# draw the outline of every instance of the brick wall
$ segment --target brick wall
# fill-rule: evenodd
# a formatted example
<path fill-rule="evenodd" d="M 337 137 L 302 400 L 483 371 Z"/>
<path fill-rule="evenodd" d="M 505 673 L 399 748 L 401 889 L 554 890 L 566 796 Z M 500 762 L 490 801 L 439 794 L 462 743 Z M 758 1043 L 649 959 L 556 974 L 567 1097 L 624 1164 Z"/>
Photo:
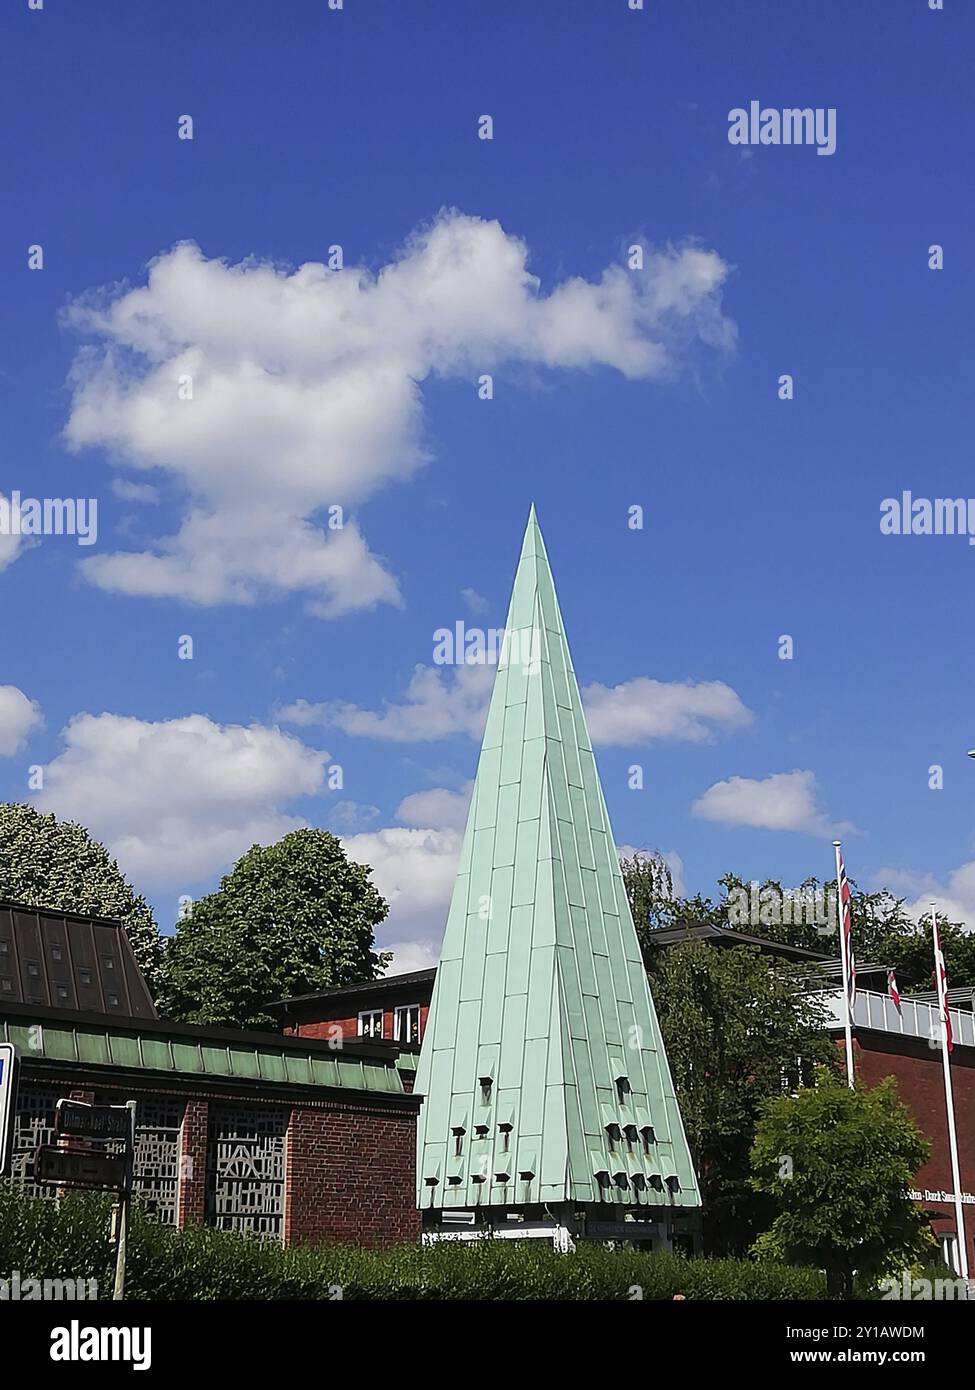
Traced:
<path fill-rule="evenodd" d="M 415 1203 L 415 1115 L 338 1104 L 324 1108 L 293 1107 L 289 1129 L 285 1214 L 285 1243 L 331 1239 L 376 1246 L 417 1239 L 421 1225 Z"/>
<path fill-rule="evenodd" d="M 917 1175 L 917 1188 L 924 1190 L 953 1192 L 944 1092 L 941 1053 L 922 1040 L 861 1031 L 854 1043 L 857 1075 L 870 1087 L 888 1076 L 896 1077 L 900 1098 L 911 1108 L 920 1128 L 932 1144 L 932 1157 Z M 975 1194 L 975 1051 L 958 1046 L 952 1053 L 951 1066 L 962 1191 Z M 955 1229 L 953 1204 L 921 1201 L 936 1233 Z M 975 1269 L 975 1205 L 963 1206 L 970 1266 Z"/>
<path fill-rule="evenodd" d="M 286 1149 L 283 1232 L 285 1243 L 308 1243 L 330 1238 L 375 1247 L 419 1238 L 420 1223 L 415 1204 L 416 1099 L 412 1104 L 363 1093 L 285 1093 L 259 1085 L 237 1088 L 181 1086 L 176 1078 L 157 1081 L 146 1072 L 130 1080 L 104 1079 L 97 1069 L 72 1066 L 70 1080 L 58 1066 L 27 1063 L 22 1074 L 25 1082 L 50 1086 L 62 1094 L 92 1101 L 97 1091 L 103 1102 L 122 1103 L 127 1099 L 164 1095 L 183 1099 L 185 1106 L 181 1135 L 181 1160 L 177 1225 L 206 1222 L 210 1104 L 264 1106 L 290 1112 Z"/>
<path fill-rule="evenodd" d="M 286 1034 L 304 1036 L 328 1040 L 336 1035 L 331 1031 L 337 1026 L 343 1038 L 355 1038 L 358 1034 L 358 1010 L 350 1015 L 343 1008 L 333 1017 L 326 1008 L 307 1019 L 300 1019 L 294 1024 L 287 1024 L 282 1031 Z M 383 1039 L 391 1042 L 394 1038 L 394 1007 L 383 1010 Z M 421 1003 L 420 1008 L 420 1039 L 421 1043 L 425 1031 L 429 1008 L 428 1003 Z"/>

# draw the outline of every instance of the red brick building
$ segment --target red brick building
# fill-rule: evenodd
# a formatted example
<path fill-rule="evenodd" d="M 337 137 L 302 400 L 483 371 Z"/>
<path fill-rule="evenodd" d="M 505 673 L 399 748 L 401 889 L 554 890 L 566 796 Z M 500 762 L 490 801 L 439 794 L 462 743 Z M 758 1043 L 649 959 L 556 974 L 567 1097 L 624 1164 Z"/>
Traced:
<path fill-rule="evenodd" d="M 11 905 L 0 909 L 0 987 L 0 1038 L 17 1046 L 21 1064 L 11 1181 L 34 1196 L 54 1197 L 57 1190 L 34 1181 L 34 1156 L 39 1145 L 54 1143 L 54 1108 L 61 1097 L 108 1105 L 137 1100 L 135 1182 L 137 1196 L 165 1224 L 203 1223 L 279 1238 L 284 1244 L 329 1239 L 376 1245 L 417 1238 L 420 1226 L 415 1203 L 415 1135 L 419 1098 L 410 1095 L 416 1048 L 354 1036 L 333 1038 L 197 1027 L 158 1019 L 124 933 L 114 924 Z M 76 1008 L 80 990 L 87 990 L 91 1008 Z"/>
<path fill-rule="evenodd" d="M 858 994 L 854 1043 L 857 1075 L 870 1086 L 893 1074 L 901 1094 L 933 1148 L 931 1160 L 917 1175 L 917 1197 L 946 1256 L 956 1233 L 940 1049 L 931 1042 L 938 1037 L 936 1010 L 929 997 L 904 997 L 899 1011 L 884 993 L 860 989 Z M 283 1001 L 273 1007 L 286 1033 L 316 1038 L 369 1036 L 394 1040 L 406 1016 L 417 1019 L 422 1042 L 436 971 L 431 969 Z M 951 991 L 954 1046 L 951 1058 L 965 1225 L 970 1267 L 975 1268 L 975 1018 L 970 991 Z M 842 1046 L 841 999 L 831 982 L 840 964 L 826 956 L 736 931 L 703 924 L 659 932 L 661 949 L 692 938 L 721 949 L 752 945 L 776 957 L 821 967 L 827 977 L 826 994 L 834 1011 L 833 1033 Z M 859 966 L 858 976 L 863 983 L 882 984 L 885 972 L 882 967 Z"/>

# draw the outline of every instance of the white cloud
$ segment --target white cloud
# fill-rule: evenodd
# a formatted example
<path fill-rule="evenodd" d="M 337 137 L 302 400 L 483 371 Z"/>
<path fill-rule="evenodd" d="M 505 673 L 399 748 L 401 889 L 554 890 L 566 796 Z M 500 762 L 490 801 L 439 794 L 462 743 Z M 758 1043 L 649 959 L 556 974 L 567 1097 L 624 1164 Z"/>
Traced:
<path fill-rule="evenodd" d="M 348 735 L 400 742 L 436 740 L 460 734 L 479 739 L 483 730 L 495 674 L 494 666 L 437 667 L 417 665 L 409 682 L 405 702 L 398 704 L 387 702 L 381 712 L 368 710 L 348 702 L 328 702 L 313 704 L 301 699 L 280 710 L 277 717 L 283 722 L 306 726 L 316 724 L 338 728 Z"/>
<path fill-rule="evenodd" d="M 28 548 L 24 538 L 8 529 L 0 529 L 0 573 L 12 564 L 18 557 L 22 549 Z M 4 494 L 0 492 L 0 501 L 9 504 L 9 498 Z M 5 515 L 5 509 L 0 505 L 0 516 Z"/>
<path fill-rule="evenodd" d="M 496 670 L 492 665 L 448 667 L 417 665 L 414 670 L 404 703 L 386 702 L 382 711 L 372 711 L 348 702 L 310 703 L 301 699 L 279 711 L 279 718 L 286 723 L 337 727 L 348 735 L 402 742 L 437 740 L 461 733 L 475 740 L 482 735 Z M 633 745 L 653 739 L 703 741 L 718 731 L 730 731 L 751 723 L 753 716 L 733 689 L 722 682 L 660 682 L 642 676 L 611 688 L 596 683 L 582 689 L 586 718 L 594 745 Z"/>
<path fill-rule="evenodd" d="M 679 853 L 675 851 L 649 851 L 625 845 L 617 848 L 618 857 L 628 859 L 657 857 L 663 859 L 670 871 L 674 897 L 682 897 L 686 895 L 687 888 L 684 861 Z"/>
<path fill-rule="evenodd" d="M 263 726 L 220 726 L 201 714 L 155 723 L 125 716 L 77 714 L 63 731 L 64 749 L 44 770 L 44 790 L 35 797 L 37 808 L 82 822 L 107 845 L 122 867 L 141 886 L 184 887 L 227 867 L 254 843 L 268 844 L 306 823 L 283 809 L 297 797 L 322 791 L 328 754 L 308 747 L 292 736 Z"/>
<path fill-rule="evenodd" d="M 42 726 L 43 720 L 40 706 L 16 687 L 11 685 L 1 685 L 0 690 L 0 756 L 14 756 L 26 742 L 31 733 Z"/>
<path fill-rule="evenodd" d="M 629 378 L 653 378 L 673 371 L 693 339 L 723 350 L 734 344 L 735 328 L 722 314 L 720 296 L 729 268 L 716 253 L 691 246 L 647 251 L 643 273 L 610 265 L 595 282 L 571 277 L 545 293 L 527 267 L 528 247 L 494 222 L 448 210 L 406 242 L 399 255 L 375 274 L 358 267 L 334 272 L 315 262 L 290 270 L 252 258 L 236 265 L 206 258 L 196 245 L 183 243 L 153 260 L 144 287 L 117 286 L 73 303 L 66 321 L 88 339 L 71 369 L 72 406 L 65 433 L 71 447 L 101 446 L 129 469 L 164 469 L 181 486 L 185 501 L 181 528 L 146 551 L 97 555 L 83 562 L 88 579 L 106 589 L 214 604 L 303 592 L 313 611 L 328 616 L 398 600 L 397 584 L 348 517 L 344 529 L 323 529 L 324 508 L 355 508 L 380 490 L 415 473 L 427 458 L 423 443 L 422 382 L 432 374 L 466 376 L 520 362 L 561 369 L 611 367 Z M 192 399 L 181 399 L 180 379 L 192 381 Z"/>
<path fill-rule="evenodd" d="M 112 481 L 112 490 L 114 495 L 122 501 L 148 504 L 156 504 L 159 500 L 159 490 L 150 483 L 138 483 L 126 478 L 116 477 Z"/>
<path fill-rule="evenodd" d="M 411 794 L 401 801 L 396 812 L 397 819 L 417 828 L 426 826 L 463 832 L 466 826 L 473 781 L 469 781 L 461 792 L 439 787 Z"/>
<path fill-rule="evenodd" d="M 390 914 L 380 931 L 386 938 L 393 931 L 397 938 L 408 938 L 414 933 L 429 934 L 432 928 L 439 940 L 445 923 L 461 848 L 461 836 L 456 831 L 427 828 L 392 828 L 343 837 L 344 847 L 351 860 L 372 866 L 373 881 L 390 904 Z"/>
<path fill-rule="evenodd" d="M 715 783 L 693 803 L 692 812 L 700 818 L 732 826 L 745 826 L 764 829 L 797 831 L 817 836 L 830 836 L 852 828 L 846 823 L 833 824 L 817 804 L 817 783 L 812 771 L 797 771 L 775 774 L 763 779 L 736 777 Z"/>
<path fill-rule="evenodd" d="M 434 968 L 438 965 L 440 949 L 439 943 L 431 939 L 396 942 L 385 948 L 393 953 L 393 958 L 385 973 L 389 976 L 409 973 L 415 971 Z"/>
<path fill-rule="evenodd" d="M 916 918 L 929 918 L 933 901 L 938 912 L 946 914 L 950 921 L 959 922 L 970 930 L 975 929 L 975 861 L 968 861 L 950 872 L 944 881 L 932 874 L 925 874 L 885 867 L 872 875 L 872 883 L 877 888 L 885 887 L 906 899 L 907 910 Z"/>
<path fill-rule="evenodd" d="M 582 691 L 587 723 L 593 743 L 599 745 L 634 745 L 654 739 L 664 739 L 699 742 L 711 737 L 716 730 L 729 731 L 751 724 L 753 716 L 733 689 L 721 681 L 662 682 L 646 677 L 638 677 L 612 687 L 593 682 Z"/>
<path fill-rule="evenodd" d="M 473 588 L 468 587 L 461 590 L 461 596 L 471 612 L 478 615 L 482 615 L 488 612 L 490 608 L 490 604 L 488 600 Z"/>

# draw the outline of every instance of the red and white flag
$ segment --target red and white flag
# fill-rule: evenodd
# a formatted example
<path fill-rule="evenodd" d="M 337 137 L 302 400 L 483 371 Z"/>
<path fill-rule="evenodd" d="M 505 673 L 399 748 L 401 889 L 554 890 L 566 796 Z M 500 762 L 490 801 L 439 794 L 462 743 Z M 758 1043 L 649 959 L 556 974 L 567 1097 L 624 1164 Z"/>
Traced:
<path fill-rule="evenodd" d="M 851 893 L 841 849 L 837 849 L 839 910 L 842 915 L 842 945 L 847 967 L 847 982 L 849 1006 L 852 1014 L 856 993 L 856 972 L 852 941 L 850 900 Z"/>
<path fill-rule="evenodd" d="M 901 997 L 897 986 L 895 969 L 890 969 L 887 971 L 888 991 L 889 995 L 898 1010 L 900 1010 L 901 1002 Z"/>
<path fill-rule="evenodd" d="M 947 1001 L 947 976 L 939 929 L 935 921 L 933 931 L 936 980 L 943 1024 L 945 1044 L 949 1053 L 953 1050 L 953 1035 L 949 1009 Z"/>

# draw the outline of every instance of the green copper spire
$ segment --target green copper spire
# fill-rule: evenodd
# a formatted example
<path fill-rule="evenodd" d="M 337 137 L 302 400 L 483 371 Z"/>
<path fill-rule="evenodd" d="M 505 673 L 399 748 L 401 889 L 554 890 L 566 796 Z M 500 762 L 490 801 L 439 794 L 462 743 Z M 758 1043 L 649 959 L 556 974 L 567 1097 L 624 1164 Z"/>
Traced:
<path fill-rule="evenodd" d="M 699 1206 L 696 1182 L 624 886 L 544 544 L 533 506 L 518 566 L 418 1071 L 417 1090 L 424 1095 L 418 1134 L 418 1201 L 421 1209 L 523 1208 L 540 1204 L 590 1204 L 621 1220 L 624 1208 Z"/>

